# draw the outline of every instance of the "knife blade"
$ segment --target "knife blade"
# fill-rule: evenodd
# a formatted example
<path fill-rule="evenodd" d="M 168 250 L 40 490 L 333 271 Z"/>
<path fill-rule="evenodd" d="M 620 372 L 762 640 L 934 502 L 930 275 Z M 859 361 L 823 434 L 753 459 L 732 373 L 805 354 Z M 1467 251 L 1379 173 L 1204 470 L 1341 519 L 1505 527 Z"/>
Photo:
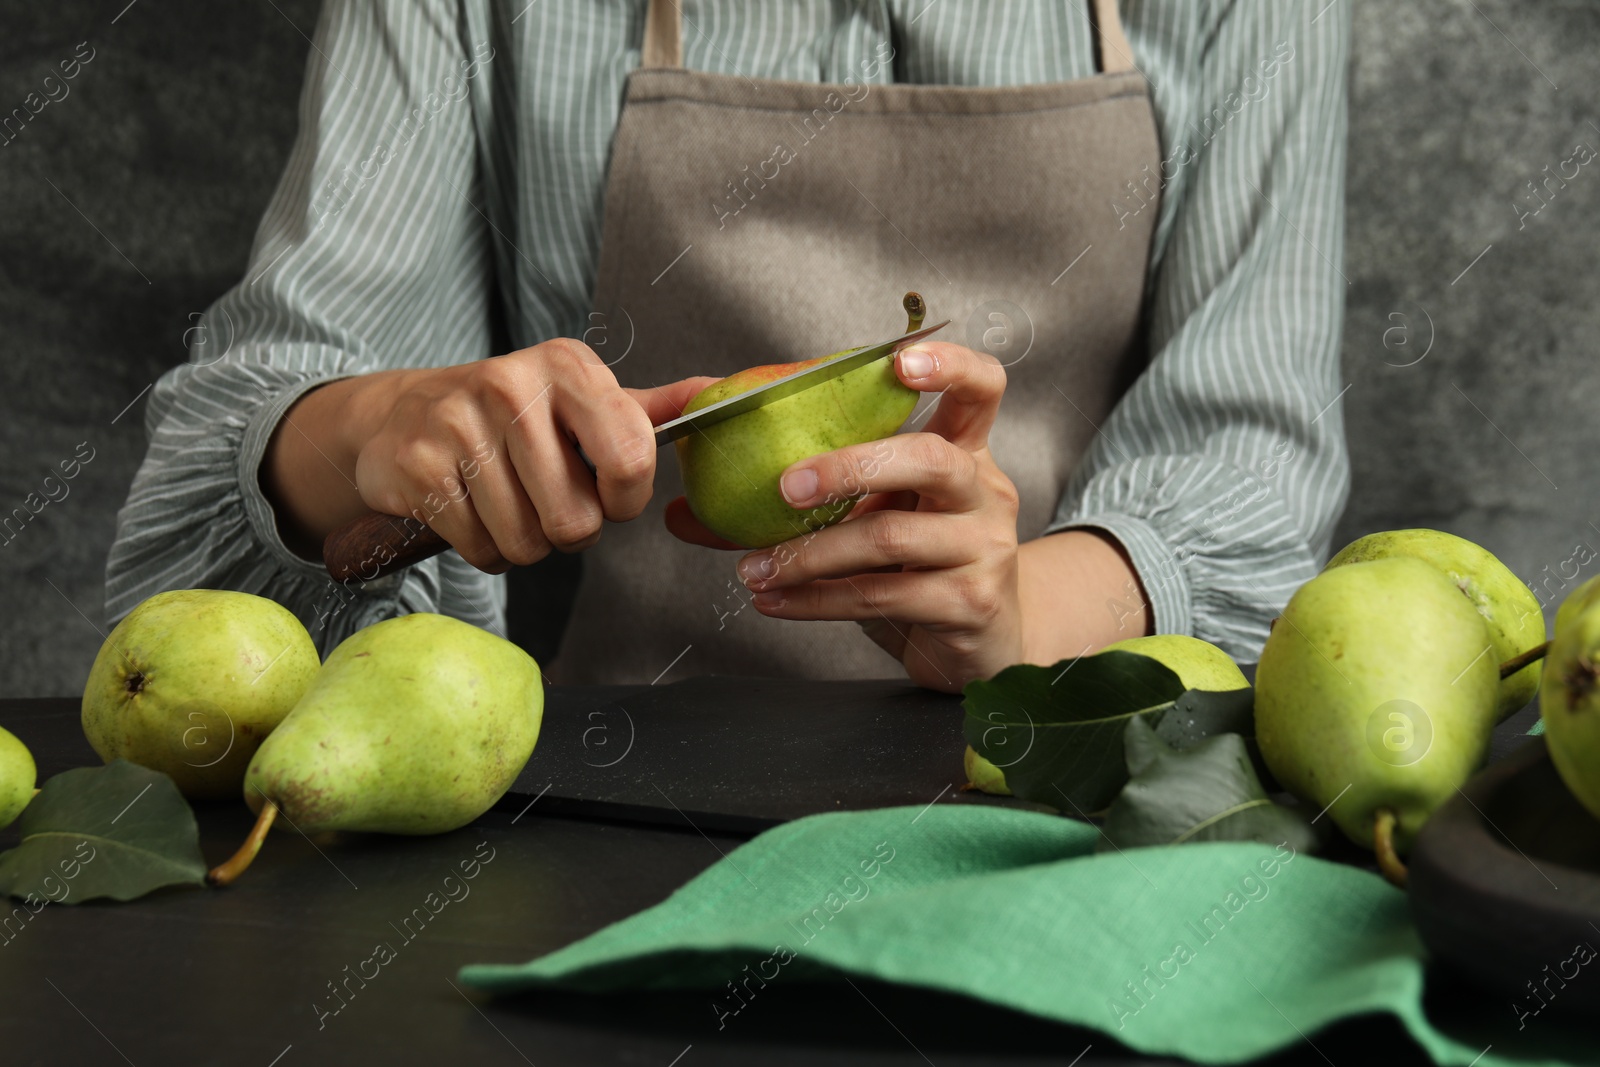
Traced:
<path fill-rule="evenodd" d="M 397 517 L 375 512 L 354 520 L 329 534 L 323 545 L 324 564 L 331 577 L 341 582 L 374 580 L 433 556 L 451 547 L 440 535 L 416 517 Z M 888 358 L 950 324 L 949 320 L 918 329 L 884 342 L 859 348 L 656 426 L 654 435 L 657 447 L 821 384 L 880 359 Z M 596 468 L 574 441 L 579 458 L 592 474 Z"/>
<path fill-rule="evenodd" d="M 945 321 L 901 335 L 889 341 L 853 350 L 821 363 L 778 379 L 664 423 L 655 428 L 655 439 L 658 447 L 726 420 L 814 387 L 880 359 L 892 356 L 904 348 L 931 335 L 950 323 Z"/>

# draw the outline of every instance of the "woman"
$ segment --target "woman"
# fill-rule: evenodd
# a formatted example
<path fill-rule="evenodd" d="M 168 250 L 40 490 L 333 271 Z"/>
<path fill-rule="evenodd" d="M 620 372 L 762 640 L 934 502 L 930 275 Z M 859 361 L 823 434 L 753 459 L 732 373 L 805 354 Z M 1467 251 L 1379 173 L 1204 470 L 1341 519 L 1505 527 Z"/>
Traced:
<path fill-rule="evenodd" d="M 733 3 L 423 0 L 406 4 L 329 0 L 315 35 L 293 156 L 259 230 L 248 275 L 208 312 L 213 335 L 232 329 L 226 356 L 179 366 L 157 384 L 146 416 L 152 444 L 122 512 L 108 567 L 108 613 L 115 619 L 159 588 L 212 585 L 261 592 L 293 608 L 324 647 L 388 614 L 438 610 L 503 630 L 505 570 L 555 551 L 584 552 L 583 582 L 551 678 L 565 682 L 627 682 L 714 672 L 842 677 L 894 674 L 947 691 L 1018 661 L 1053 662 L 1141 632 L 1189 632 L 1253 661 L 1271 616 L 1323 557 L 1348 485 L 1338 386 L 1347 13 L 1344 6 L 1091 0 Z M 679 499 L 676 462 L 659 461 L 649 435 L 714 375 L 817 355 L 897 334 L 899 295 L 914 288 L 952 328 L 895 359 L 900 380 L 931 397 L 907 434 L 797 463 L 782 482 L 795 507 L 870 492 L 849 521 L 729 565 Z M 356 589 L 331 584 L 319 562 L 322 537 L 365 511 L 423 515 L 457 550 Z M 490 328 L 502 310 L 510 343 L 496 346 Z"/>

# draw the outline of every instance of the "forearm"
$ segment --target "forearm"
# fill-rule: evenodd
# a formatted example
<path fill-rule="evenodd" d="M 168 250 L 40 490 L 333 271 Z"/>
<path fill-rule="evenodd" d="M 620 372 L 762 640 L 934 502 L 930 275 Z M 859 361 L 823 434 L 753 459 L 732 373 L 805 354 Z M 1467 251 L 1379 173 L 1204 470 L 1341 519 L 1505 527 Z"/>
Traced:
<path fill-rule="evenodd" d="M 1024 543 L 1018 547 L 1018 575 L 1025 662 L 1046 665 L 1095 651 L 1108 643 L 1152 632 L 1153 617 L 1147 608 L 1147 597 L 1125 552 L 1114 539 L 1091 529 L 1071 529 Z"/>
<path fill-rule="evenodd" d="M 276 514 L 279 531 L 286 545 L 304 558 L 320 559 L 322 541 L 336 528 L 368 511 L 357 488 L 356 465 L 363 443 L 369 439 L 379 419 L 382 399 L 396 389 L 401 371 L 389 371 L 337 380 L 309 391 L 291 406 L 271 437 L 260 468 L 261 487 Z"/>

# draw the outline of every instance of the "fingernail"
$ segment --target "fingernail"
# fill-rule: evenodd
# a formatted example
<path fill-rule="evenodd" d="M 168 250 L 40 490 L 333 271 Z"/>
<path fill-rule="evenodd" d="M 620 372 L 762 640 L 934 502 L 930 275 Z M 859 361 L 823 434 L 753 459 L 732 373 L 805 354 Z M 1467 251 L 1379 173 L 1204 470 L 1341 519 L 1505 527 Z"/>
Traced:
<path fill-rule="evenodd" d="M 778 571 L 772 553 L 762 552 L 746 556 L 738 566 L 739 574 L 747 586 L 752 588 L 774 577 Z"/>
<path fill-rule="evenodd" d="M 811 468 L 802 468 L 785 473 L 780 482 L 782 494 L 791 506 L 798 507 L 808 504 L 816 494 L 819 482 L 817 472 Z"/>
<path fill-rule="evenodd" d="M 781 608 L 786 600 L 785 595 L 778 591 L 757 593 L 752 601 L 757 608 L 770 610 Z"/>
<path fill-rule="evenodd" d="M 904 378 L 912 379 L 922 379 L 932 374 L 936 366 L 936 361 L 931 353 L 920 347 L 911 347 L 901 352 L 899 356 L 900 367 Z"/>

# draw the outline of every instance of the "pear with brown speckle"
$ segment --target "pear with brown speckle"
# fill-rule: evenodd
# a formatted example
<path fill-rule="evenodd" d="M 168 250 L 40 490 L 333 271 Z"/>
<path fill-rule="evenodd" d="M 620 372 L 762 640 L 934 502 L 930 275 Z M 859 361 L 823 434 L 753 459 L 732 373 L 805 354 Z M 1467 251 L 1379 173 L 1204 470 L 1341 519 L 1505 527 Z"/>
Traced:
<path fill-rule="evenodd" d="M 442 615 L 417 613 L 382 621 L 358 631 L 334 649 L 304 697 L 257 752 L 245 775 L 245 800 L 260 816 L 250 839 L 236 856 L 212 872 L 213 884 L 226 884 L 247 866 L 277 813 L 302 833 L 346 830 L 409 834 L 439 834 L 473 822 L 505 793 L 533 752 L 542 719 L 543 687 L 539 665 L 517 645 L 468 623 Z"/>
<path fill-rule="evenodd" d="M 1574 592 L 1560 607 L 1539 696 L 1550 756 L 1563 782 L 1596 819 L 1600 819 L 1600 585 L 1593 579 Z"/>

